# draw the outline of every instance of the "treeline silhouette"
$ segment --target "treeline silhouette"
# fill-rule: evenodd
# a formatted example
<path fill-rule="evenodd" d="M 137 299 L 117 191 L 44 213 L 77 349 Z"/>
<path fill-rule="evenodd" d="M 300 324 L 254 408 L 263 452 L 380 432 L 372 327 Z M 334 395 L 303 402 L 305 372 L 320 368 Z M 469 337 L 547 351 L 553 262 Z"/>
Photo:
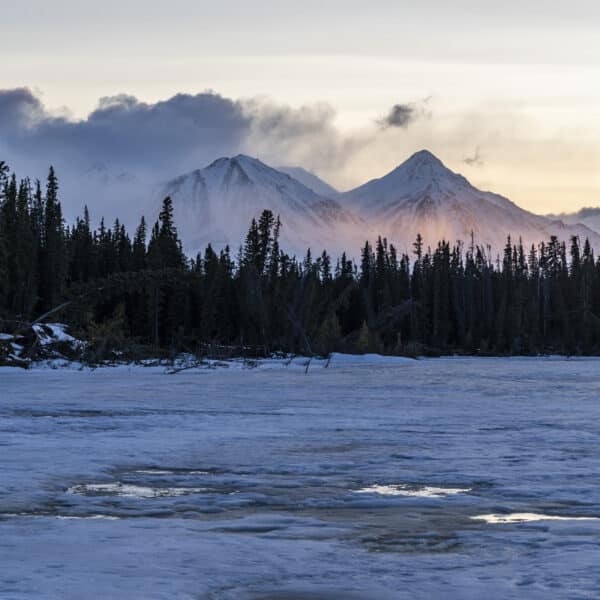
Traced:
<path fill-rule="evenodd" d="M 492 258 L 490 248 L 442 241 L 433 249 L 425 248 L 421 237 L 417 235 L 412 255 L 399 254 L 393 245 L 380 237 L 373 247 L 366 242 L 357 264 L 345 254 L 335 261 L 325 251 L 315 257 L 309 251 L 299 260 L 279 248 L 280 220 L 267 209 L 252 224 L 234 259 L 228 247 L 216 253 L 210 245 L 192 261 L 185 257 L 173 220 L 173 205 L 166 197 L 158 220 L 149 231 L 143 218 L 132 237 L 119 222 L 92 230 L 87 210 L 72 226 L 65 225 L 58 196 L 58 180 L 51 168 L 45 186 L 17 178 L 0 162 L 0 330 L 15 330 L 54 308 L 63 306 L 51 318 L 69 323 L 76 332 L 110 350 L 144 347 L 173 352 L 222 347 L 267 354 L 274 352 L 325 354 L 332 351 L 389 353 L 408 355 L 452 353 L 477 354 L 600 354 L 600 266 L 587 240 L 571 239 L 569 247 L 554 237 L 528 249 L 508 239 L 502 255 Z"/>

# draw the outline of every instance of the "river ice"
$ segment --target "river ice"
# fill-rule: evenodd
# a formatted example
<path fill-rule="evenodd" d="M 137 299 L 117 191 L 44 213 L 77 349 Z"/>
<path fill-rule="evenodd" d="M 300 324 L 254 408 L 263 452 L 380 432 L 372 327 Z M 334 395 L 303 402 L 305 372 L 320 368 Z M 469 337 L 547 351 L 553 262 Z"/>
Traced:
<path fill-rule="evenodd" d="M 173 375 L 151 368 L 76 370 L 0 370 L 0 596 L 1 600 L 116 598 L 141 599 L 452 599 L 591 598 L 600 596 L 600 359 L 528 359 L 340 360 L 314 363 L 306 374 L 304 365 L 273 363 L 255 369 L 227 368 L 183 371 Z"/>

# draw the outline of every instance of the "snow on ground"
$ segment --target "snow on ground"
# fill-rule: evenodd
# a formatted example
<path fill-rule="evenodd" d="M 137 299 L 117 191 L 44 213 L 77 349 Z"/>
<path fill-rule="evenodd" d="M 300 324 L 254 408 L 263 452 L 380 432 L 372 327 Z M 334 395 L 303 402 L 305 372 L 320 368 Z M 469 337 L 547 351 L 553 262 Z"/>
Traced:
<path fill-rule="evenodd" d="M 3 600 L 105 598 L 285 599 L 576 598 L 594 598 L 600 588 L 600 401 L 600 359 L 451 359 L 390 361 L 333 357 L 328 367 L 316 360 L 307 373 L 302 358 L 289 364 L 267 360 L 261 368 L 247 369 L 241 365 L 165 374 L 165 367 L 149 368 L 0 370 L 0 596 Z"/>
<path fill-rule="evenodd" d="M 430 498 L 442 498 L 449 495 L 471 492 L 470 488 L 447 488 L 431 486 L 426 486 L 413 488 L 403 484 L 401 485 L 374 485 L 356 491 L 356 493 L 364 493 L 384 495 L 395 496 L 408 496 Z"/>
<path fill-rule="evenodd" d="M 472 517 L 471 519 L 485 521 L 486 523 L 499 524 L 509 524 L 542 521 L 591 521 L 600 520 L 598 517 L 585 517 L 563 516 L 529 513 L 511 513 L 509 514 L 491 514 Z"/>
<path fill-rule="evenodd" d="M 78 339 L 67 333 L 68 326 L 60 323 L 39 323 L 32 326 L 33 330 L 37 336 L 42 346 L 46 346 L 59 343 L 67 343 L 72 345 L 75 347 L 81 347 L 85 345 L 85 343 Z"/>
<path fill-rule="evenodd" d="M 188 354 L 182 354 L 172 361 L 167 360 L 149 359 L 134 363 L 129 362 L 111 363 L 89 367 L 80 362 L 59 358 L 40 360 L 31 363 L 31 369 L 54 369 L 83 371 L 101 368 L 124 371 L 129 373 L 141 370 L 145 373 L 168 373 L 173 374 L 183 370 L 229 369 L 238 370 L 270 369 L 308 372 L 314 369 L 328 369 L 345 368 L 353 366 L 396 366 L 413 364 L 416 359 L 396 356 L 387 356 L 376 354 L 354 355 L 338 353 L 333 353 L 327 357 L 318 357 L 296 356 L 249 359 L 237 358 L 225 360 L 205 359 L 199 363 L 195 356 Z M 0 373 L 4 370 L 8 371 L 13 367 L 0 367 Z M 71 338 L 78 344 L 84 344 L 84 342 Z"/>

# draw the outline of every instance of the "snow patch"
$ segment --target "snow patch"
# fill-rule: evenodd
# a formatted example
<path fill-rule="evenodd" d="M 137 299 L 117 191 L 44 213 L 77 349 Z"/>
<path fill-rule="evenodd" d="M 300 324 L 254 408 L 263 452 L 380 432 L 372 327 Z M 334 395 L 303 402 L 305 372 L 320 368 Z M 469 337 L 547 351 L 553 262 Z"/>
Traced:
<path fill-rule="evenodd" d="M 66 332 L 67 325 L 59 323 L 52 323 L 38 324 L 33 324 L 32 328 L 36 334 L 42 346 L 63 342 L 72 344 L 77 347 L 78 347 L 84 343 Z"/>
<path fill-rule="evenodd" d="M 447 488 L 431 486 L 427 486 L 416 488 L 405 485 L 376 485 L 378 484 L 357 490 L 354 493 L 369 494 L 374 494 L 388 496 L 405 496 L 427 498 L 443 498 L 447 496 L 470 492 L 472 488 Z"/>
<path fill-rule="evenodd" d="M 511 524 L 542 521 L 598 521 L 600 518 L 596 517 L 588 517 L 562 516 L 532 513 L 510 513 L 508 514 L 487 514 L 470 517 L 473 520 L 478 520 L 483 521 L 489 524 Z"/>

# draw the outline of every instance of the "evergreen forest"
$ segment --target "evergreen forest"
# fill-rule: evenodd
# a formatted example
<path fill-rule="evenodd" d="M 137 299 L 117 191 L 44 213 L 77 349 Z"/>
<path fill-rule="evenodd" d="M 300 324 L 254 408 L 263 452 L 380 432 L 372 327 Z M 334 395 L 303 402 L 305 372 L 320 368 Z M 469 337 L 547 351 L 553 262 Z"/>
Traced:
<path fill-rule="evenodd" d="M 193 259 L 185 256 L 175 225 L 172 200 L 165 198 L 157 223 L 147 224 L 142 216 L 136 231 L 129 231 L 117 221 L 92 228 L 87 208 L 75 222 L 67 225 L 62 214 L 57 176 L 51 167 L 45 185 L 12 175 L 5 163 L 0 162 L 0 331 L 15 331 L 42 318 L 67 323 L 75 334 L 93 342 L 98 352 L 217 353 L 268 355 L 280 352 L 323 356 L 333 351 L 364 353 L 371 352 L 412 356 L 458 353 L 472 355 L 600 354 L 600 265 L 588 241 L 573 238 L 566 244 L 555 237 L 528 248 L 510 237 L 498 255 L 471 240 L 466 244 L 441 240 L 435 248 L 426 247 L 417 231 L 411 254 L 401 253 L 382 237 L 338 257 L 310 248 L 303 257 L 290 256 L 280 245 L 280 234 L 285 225 L 268 209 L 255 217 L 238 248 L 213 249 L 210 245 Z"/>

